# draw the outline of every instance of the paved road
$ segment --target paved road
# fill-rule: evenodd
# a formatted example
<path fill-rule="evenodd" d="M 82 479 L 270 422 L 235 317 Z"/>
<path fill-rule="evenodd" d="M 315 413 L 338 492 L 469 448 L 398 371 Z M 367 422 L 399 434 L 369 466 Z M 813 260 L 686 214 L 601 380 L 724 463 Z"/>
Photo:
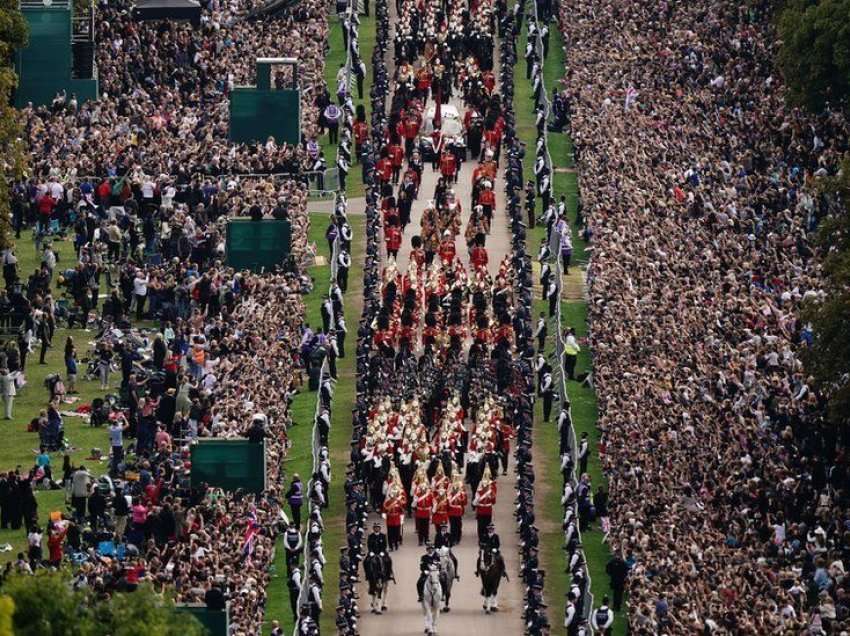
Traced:
<path fill-rule="evenodd" d="M 523 633 L 522 611 L 523 589 L 519 576 L 519 548 L 513 509 L 515 494 L 515 479 L 511 457 L 510 474 L 498 478 L 499 493 L 493 519 L 499 535 L 510 581 L 503 580 L 499 592 L 499 612 L 488 615 L 483 612 L 479 581 L 474 575 L 477 552 L 476 522 L 471 507 L 464 517 L 464 539 L 453 551 L 458 559 L 460 582 L 455 582 L 451 602 L 451 612 L 440 615 L 437 632 L 444 635 L 480 636 L 486 633 L 519 635 Z M 404 525 L 405 542 L 400 550 L 392 554 L 397 584 L 390 587 L 388 611 L 380 616 L 369 612 L 369 600 L 364 576 L 358 589 L 361 611 L 360 631 L 365 636 L 411 636 L 425 632 L 423 612 L 416 599 L 416 583 L 419 573 L 419 559 L 425 551 L 417 546 L 413 520 L 409 518 Z M 505 213 L 504 184 L 501 171 L 494 186 L 497 197 L 496 208 L 490 234 L 487 239 L 490 272 L 495 274 L 501 261 L 510 250 L 510 232 Z M 422 212 L 433 194 L 439 175 L 426 164 L 418 198 L 411 209 L 411 223 L 407 226 L 398 258 L 399 270 L 405 271 L 409 260 L 410 238 L 420 232 Z M 461 232 L 456 239 L 457 254 L 468 264 L 468 254 L 463 234 L 471 209 L 472 173 L 478 162 L 468 161 L 462 165 L 454 190 L 463 207 Z M 390 2 L 391 24 L 396 22 L 395 3 Z M 461 114 L 465 111 L 461 102 L 453 98 L 453 103 Z M 367 527 L 370 532 L 375 515 Z M 392 60 L 387 59 L 388 68 L 392 66 Z"/>
<path fill-rule="evenodd" d="M 461 543 L 454 548 L 461 580 L 454 583 L 449 613 L 440 614 L 437 627 L 438 633 L 447 636 L 485 636 L 489 630 L 490 635 L 521 635 L 523 631 L 522 613 L 523 591 L 519 575 L 519 552 L 515 521 L 512 514 L 515 482 L 511 460 L 509 474 L 498 479 L 499 494 L 494 513 L 494 520 L 500 539 L 510 581 L 503 580 L 499 590 L 499 611 L 488 616 L 483 611 L 479 580 L 474 575 L 477 552 L 476 522 L 471 510 L 467 510 L 463 523 L 464 534 Z M 416 599 L 416 582 L 419 574 L 418 563 L 424 550 L 418 547 L 413 520 L 404 520 L 404 545 L 392 555 L 397 585 L 390 585 L 387 613 L 376 615 L 369 612 L 369 600 L 365 581 L 359 585 L 361 616 L 360 626 L 363 636 L 412 636 L 424 633 L 424 619 L 422 610 Z M 372 516 L 367 527 L 371 532 L 371 524 L 378 516 Z"/>

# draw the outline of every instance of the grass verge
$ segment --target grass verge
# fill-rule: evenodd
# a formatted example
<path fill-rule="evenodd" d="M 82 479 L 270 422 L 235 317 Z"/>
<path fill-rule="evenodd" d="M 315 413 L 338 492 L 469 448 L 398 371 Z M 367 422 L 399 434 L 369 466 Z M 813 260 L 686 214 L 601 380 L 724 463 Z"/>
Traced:
<path fill-rule="evenodd" d="M 336 362 L 339 379 L 334 393 L 332 426 L 329 438 L 332 467 L 332 480 L 330 488 L 329 507 L 323 514 L 325 526 L 323 541 L 327 563 L 324 570 L 325 586 L 323 592 L 323 622 L 329 619 L 332 633 L 338 591 L 335 584 L 338 578 L 338 548 L 343 539 L 340 521 L 344 514 L 344 499 L 343 495 L 344 469 L 348 459 L 349 419 L 355 396 L 354 369 L 355 365 L 354 344 L 362 294 L 361 278 L 365 231 L 365 217 L 351 215 L 349 219 L 354 235 L 352 246 L 352 265 L 349 275 L 349 286 L 345 296 L 345 316 L 349 331 L 346 341 L 346 356 Z M 297 472 L 305 483 L 312 472 L 311 434 L 316 404 L 316 392 L 306 391 L 306 379 L 304 390 L 294 397 L 292 407 L 293 425 L 288 434 L 292 444 L 285 460 L 285 472 L 287 479 Z M 310 268 L 309 273 L 315 282 L 314 290 L 305 297 L 306 321 L 313 326 L 321 325 L 320 306 L 323 296 L 327 293 L 330 271 L 328 246 L 324 237 L 329 215 L 311 212 L 309 241 L 316 243 L 322 264 Z M 263 633 L 268 634 L 271 629 L 271 620 L 278 620 L 286 633 L 290 633 L 294 625 L 289 599 L 284 551 L 280 539 L 277 544 L 268 591 Z"/>
<path fill-rule="evenodd" d="M 537 450 L 536 461 L 541 473 L 552 479 L 539 481 L 538 508 L 542 512 L 539 520 L 542 564 L 548 573 L 545 592 L 549 603 L 549 619 L 552 626 L 562 625 L 565 596 L 569 589 L 569 576 L 566 571 L 566 554 L 563 549 L 562 514 L 558 453 L 559 435 L 554 422 L 543 423 L 542 402 L 538 401 L 535 413 L 534 446 Z M 578 198 L 577 176 L 574 171 L 554 172 L 555 169 L 572 168 L 572 144 L 567 134 L 550 132 L 548 136 L 549 149 L 553 164 L 553 192 L 557 198 L 565 196 L 573 234 L 573 257 L 575 264 L 584 269 L 587 261 L 586 244 L 577 231 L 576 222 Z M 533 93 L 531 83 L 525 76 L 525 63 L 521 60 L 514 69 L 516 114 L 518 135 L 527 147 L 524 163 L 524 178 L 533 178 L 534 151 L 536 136 Z M 604 542 L 597 522 L 581 536 L 592 583 L 591 587 L 597 606 L 605 594 L 610 595 L 609 579 L 604 569 L 611 556 L 608 544 Z M 571 401 L 573 420 L 577 438 L 584 432 L 588 433 L 592 450 L 598 448 L 600 433 L 596 427 L 597 403 L 594 390 L 568 380 L 567 391 Z M 551 28 L 549 54 L 544 65 L 544 81 L 549 92 L 560 86 L 565 62 L 562 36 L 557 28 Z M 587 333 L 587 317 L 586 304 L 582 299 L 562 303 L 562 328 L 574 327 L 578 336 L 583 339 Z M 588 467 L 594 488 L 607 485 L 597 453 L 592 452 Z M 533 256 L 546 234 L 545 227 L 537 226 L 528 232 L 528 249 Z M 579 355 L 577 373 L 591 370 L 590 352 L 585 347 Z M 624 612 L 617 612 L 612 632 L 617 635 L 627 633 Z M 528 34 L 524 28 L 517 44 L 517 51 L 524 51 Z M 535 316 L 547 309 L 547 302 L 535 300 Z M 546 353 L 551 353 L 554 347 L 554 335 L 551 328 Z M 538 196 L 536 215 L 542 214 L 542 203 Z"/>
<path fill-rule="evenodd" d="M 49 394 L 43 383 L 47 374 L 58 373 L 65 379 L 64 348 L 67 337 L 73 337 L 79 360 L 86 357 L 95 334 L 80 328 L 72 329 L 56 329 L 51 347 L 46 352 L 44 365 L 39 364 L 40 345 L 34 343 L 34 351 L 27 355 L 25 368 L 26 384 L 15 397 L 12 420 L 0 420 L 0 470 L 7 471 L 20 467 L 21 474 L 26 474 L 33 466 L 39 446 L 38 433 L 27 431 L 29 422 L 47 407 Z M 69 453 L 73 465 L 84 463 L 89 469 L 98 474 L 107 470 L 107 460 L 87 460 L 95 446 L 108 452 L 108 433 L 105 428 L 93 428 L 88 425 L 87 418 L 67 416 L 63 418 L 65 437 L 71 446 Z M 25 231 L 16 242 L 16 253 L 19 259 L 20 276 L 24 284 L 32 273 L 40 266 L 41 252 L 36 250 L 29 231 Z M 63 295 L 56 282 L 62 270 L 74 267 L 77 261 L 72 241 L 55 238 L 51 243 L 58 256 L 58 263 L 53 278 L 52 290 L 55 298 L 60 299 Z M 104 395 L 97 380 L 88 381 L 84 379 L 86 365 L 79 362 L 76 400 L 73 404 L 62 404 L 62 410 L 72 411 L 79 406 Z M 45 527 L 51 511 L 65 510 L 64 491 L 36 490 L 36 497 L 40 523 Z M 0 552 L 0 564 L 14 560 L 18 552 L 26 550 L 26 533 L 23 527 L 18 530 L 0 530 L 0 545 L 11 544 L 12 551 Z M 62 453 L 54 451 L 50 456 L 54 479 L 61 480 Z M 109 392 L 117 393 L 121 374 L 111 374 Z M 0 346 L 4 346 L 15 337 L 7 336 L 0 339 Z M 105 282 L 102 280 L 101 293 L 105 293 Z"/>
<path fill-rule="evenodd" d="M 335 98 L 337 83 L 336 77 L 340 67 L 345 65 L 347 55 L 343 37 L 342 24 L 336 15 L 330 15 L 329 51 L 326 56 L 324 76 L 333 100 Z M 353 92 L 355 108 L 359 103 L 365 107 L 368 121 L 371 107 L 369 94 L 372 85 L 371 58 L 375 43 L 375 24 L 374 13 L 370 17 L 360 16 L 359 37 L 360 54 L 368 69 L 364 80 L 363 99 L 359 99 L 355 86 Z M 350 197 L 364 197 L 364 187 L 359 175 L 360 170 L 358 161 L 353 157 L 346 185 L 346 194 Z M 329 167 L 336 167 L 336 145 L 331 145 L 326 133 L 319 142 Z"/>

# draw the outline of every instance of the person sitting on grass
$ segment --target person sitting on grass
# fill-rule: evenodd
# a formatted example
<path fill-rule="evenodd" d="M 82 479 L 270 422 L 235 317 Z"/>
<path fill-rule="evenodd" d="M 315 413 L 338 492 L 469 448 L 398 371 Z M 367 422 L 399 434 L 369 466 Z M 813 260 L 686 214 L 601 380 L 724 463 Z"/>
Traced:
<path fill-rule="evenodd" d="M 35 468 L 43 470 L 43 476 L 46 477 L 52 481 L 52 472 L 50 464 L 50 457 L 45 446 L 41 444 L 39 451 L 36 455 Z"/>

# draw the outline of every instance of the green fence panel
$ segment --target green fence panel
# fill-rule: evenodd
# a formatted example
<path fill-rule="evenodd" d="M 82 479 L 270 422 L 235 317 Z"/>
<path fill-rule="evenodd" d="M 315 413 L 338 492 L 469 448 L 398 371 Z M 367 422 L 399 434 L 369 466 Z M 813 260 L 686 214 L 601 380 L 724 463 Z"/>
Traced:
<path fill-rule="evenodd" d="M 264 220 L 260 221 L 242 220 L 234 220 L 227 223 L 226 242 L 226 260 L 228 265 L 237 269 L 248 269 L 258 272 L 261 268 L 272 269 L 276 265 L 282 264 L 289 254 L 291 247 L 291 223 L 286 220 Z"/>
<path fill-rule="evenodd" d="M 229 105 L 230 123 L 229 137 L 233 142 L 242 143 L 264 142 L 272 136 L 279 144 L 284 142 L 294 145 L 300 143 L 300 90 L 266 90 L 255 88 L 239 87 L 231 92 Z"/>
<path fill-rule="evenodd" d="M 229 491 L 240 489 L 256 493 L 266 490 L 266 466 L 265 443 L 254 443 L 241 439 L 207 439 L 191 445 L 191 483 L 193 487 L 205 483 L 211 487 L 222 488 Z"/>
<path fill-rule="evenodd" d="M 208 636 L 228 636 L 229 618 L 227 610 L 210 610 L 204 605 L 179 604 L 175 606 L 177 612 L 191 615 L 199 621 L 207 631 Z"/>
<path fill-rule="evenodd" d="M 35 105 L 49 105 L 57 93 L 64 90 L 69 95 L 76 94 L 79 104 L 97 97 L 97 81 L 93 79 L 72 79 L 71 24 L 71 12 L 67 7 L 45 8 L 24 8 L 22 11 L 27 21 L 30 33 L 28 46 L 17 52 L 16 69 L 19 79 L 19 84 L 15 94 L 15 106 L 22 107 L 31 102 Z"/>

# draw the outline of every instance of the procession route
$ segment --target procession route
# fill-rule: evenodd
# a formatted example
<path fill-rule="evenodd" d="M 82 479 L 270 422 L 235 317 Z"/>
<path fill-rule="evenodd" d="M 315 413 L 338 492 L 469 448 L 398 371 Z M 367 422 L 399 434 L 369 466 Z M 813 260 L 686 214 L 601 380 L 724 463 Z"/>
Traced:
<path fill-rule="evenodd" d="M 515 491 L 515 479 L 512 457 L 509 466 L 509 474 L 498 478 L 498 496 L 493 518 L 501 543 L 501 550 L 510 580 L 502 579 L 498 596 L 499 611 L 488 615 L 483 611 L 480 580 L 474 576 L 478 551 L 477 547 L 476 522 L 473 511 L 468 507 L 463 519 L 463 536 L 461 542 L 452 549 L 458 561 L 459 581 L 454 581 L 449 612 L 440 614 L 436 631 L 443 636 L 520 636 L 524 631 L 522 616 L 524 593 L 519 574 L 519 546 L 513 510 Z M 361 569 L 358 591 L 360 612 L 360 633 L 364 636 L 412 636 L 424 633 L 424 620 L 422 608 L 417 601 L 416 584 L 419 574 L 419 560 L 425 549 L 418 547 L 413 519 L 405 519 L 403 530 L 403 544 L 399 550 L 391 553 L 396 584 L 390 582 L 387 611 L 379 616 L 369 611 L 368 587 Z M 371 532 L 372 525 L 376 520 L 382 521 L 376 513 L 368 519 L 367 532 Z M 432 525 L 430 535 L 433 541 L 434 530 Z"/>
<path fill-rule="evenodd" d="M 452 549 L 457 558 L 460 581 L 454 581 L 449 612 L 439 615 L 437 633 L 447 636 L 521 635 L 524 631 L 522 616 L 524 597 L 523 585 L 519 577 L 519 541 L 516 522 L 513 514 L 516 491 L 512 456 L 508 475 L 498 476 L 498 495 L 492 519 L 501 540 L 501 550 L 510 580 L 502 579 L 498 596 L 499 611 L 486 615 L 483 609 L 480 580 L 474 576 L 478 551 L 476 520 L 471 506 L 467 507 L 463 520 L 463 539 Z M 403 529 L 404 542 L 399 550 L 391 553 L 396 583 L 390 583 L 387 612 L 380 615 L 371 613 L 367 585 L 361 568 L 358 588 L 360 613 L 359 632 L 365 636 L 410 636 L 424 633 L 424 612 L 417 601 L 416 584 L 419 574 L 419 561 L 425 550 L 418 546 L 413 519 L 405 518 Z M 494 276 L 503 258 L 511 252 L 511 236 L 505 209 L 503 169 L 506 158 L 502 157 L 494 186 L 496 205 L 490 234 L 485 242 L 489 257 L 488 270 Z M 397 262 L 400 273 L 406 272 L 411 248 L 410 239 L 420 233 L 422 213 L 432 196 L 439 176 L 427 162 L 423 170 L 418 199 L 412 205 L 410 222 L 405 229 Z M 471 212 L 472 174 L 478 163 L 476 159 L 463 162 L 453 187 L 458 201 L 462 204 L 462 225 L 456 240 L 457 253 L 468 269 L 469 263 L 464 233 Z M 462 116 L 465 109 L 461 100 L 454 96 L 450 101 Z M 397 24 L 398 18 L 394 2 L 390 2 L 390 23 Z M 384 521 L 373 512 L 366 526 L 367 535 L 371 531 L 374 521 Z M 391 46 L 386 61 L 390 73 L 393 67 Z M 495 76 L 499 77 L 498 54 L 495 54 Z M 385 248 L 382 240 L 383 264 L 387 263 Z M 433 540 L 435 529 L 431 526 L 429 537 Z"/>

